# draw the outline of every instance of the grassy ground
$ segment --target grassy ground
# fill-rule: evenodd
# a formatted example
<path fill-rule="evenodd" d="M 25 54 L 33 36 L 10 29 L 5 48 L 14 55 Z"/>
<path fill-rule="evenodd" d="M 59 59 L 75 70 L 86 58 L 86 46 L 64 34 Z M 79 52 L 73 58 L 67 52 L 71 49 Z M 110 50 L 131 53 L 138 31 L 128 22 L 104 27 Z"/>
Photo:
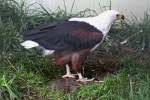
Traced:
<path fill-rule="evenodd" d="M 73 15 L 68 14 L 64 11 L 59 9 L 55 13 L 51 12 L 47 12 L 43 7 L 40 11 L 32 10 L 34 13 L 30 14 L 30 17 L 27 13 L 30 8 L 26 7 L 25 3 L 19 4 L 11 0 L 0 0 L 0 100 L 23 100 L 21 99 L 30 100 L 74 100 L 150 100 L 150 69 L 149 64 L 137 63 L 135 57 L 131 57 L 125 56 L 121 57 L 118 63 L 120 70 L 115 71 L 113 74 L 108 75 L 104 77 L 104 83 L 95 83 L 87 85 L 83 85 L 78 89 L 69 93 L 57 90 L 50 89 L 48 83 L 51 80 L 58 76 L 61 71 L 57 69 L 58 67 L 53 64 L 51 58 L 47 57 L 43 58 L 36 50 L 26 50 L 19 45 L 22 40 L 20 33 L 24 30 L 37 26 L 39 22 L 42 22 L 46 20 L 53 21 L 65 19 Z M 137 42 L 135 47 L 139 46 L 139 48 L 148 48 L 149 44 L 148 34 L 150 31 L 149 27 L 150 25 L 150 20 L 146 17 L 143 22 L 132 26 L 124 25 L 121 28 L 125 29 L 119 32 L 114 30 L 111 31 L 111 38 L 108 40 L 115 40 L 115 38 L 126 37 L 132 33 L 140 31 L 139 25 L 142 25 L 142 36 L 138 35 L 135 42 L 131 41 L 132 44 Z M 104 43 L 104 48 L 110 52 L 108 48 L 112 42 L 108 41 L 109 42 Z M 130 43 L 125 46 L 134 47 Z M 81 12 L 80 16 L 84 16 L 83 12 Z M 120 25 L 117 25 L 117 29 L 120 27 Z M 118 33 L 122 33 L 122 34 L 114 35 Z M 123 35 L 126 33 L 128 33 L 127 35 Z M 144 27 L 143 26 L 148 26 Z"/>

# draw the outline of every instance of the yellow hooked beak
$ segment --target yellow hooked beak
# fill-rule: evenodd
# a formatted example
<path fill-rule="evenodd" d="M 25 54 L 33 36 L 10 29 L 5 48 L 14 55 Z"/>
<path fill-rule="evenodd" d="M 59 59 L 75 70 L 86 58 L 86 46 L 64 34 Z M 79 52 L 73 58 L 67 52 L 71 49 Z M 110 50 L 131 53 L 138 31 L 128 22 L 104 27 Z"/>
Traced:
<path fill-rule="evenodd" d="M 124 20 L 125 19 L 124 15 L 118 14 L 116 16 L 118 20 Z"/>

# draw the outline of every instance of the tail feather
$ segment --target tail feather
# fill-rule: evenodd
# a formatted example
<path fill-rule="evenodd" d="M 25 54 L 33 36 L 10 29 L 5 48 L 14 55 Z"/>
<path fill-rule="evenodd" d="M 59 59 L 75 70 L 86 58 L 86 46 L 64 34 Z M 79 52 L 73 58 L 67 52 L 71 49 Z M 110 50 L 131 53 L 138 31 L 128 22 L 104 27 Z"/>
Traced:
<path fill-rule="evenodd" d="M 27 40 L 22 43 L 21 44 L 24 48 L 29 49 L 34 47 L 38 47 L 40 45 L 38 43 L 30 40 Z"/>

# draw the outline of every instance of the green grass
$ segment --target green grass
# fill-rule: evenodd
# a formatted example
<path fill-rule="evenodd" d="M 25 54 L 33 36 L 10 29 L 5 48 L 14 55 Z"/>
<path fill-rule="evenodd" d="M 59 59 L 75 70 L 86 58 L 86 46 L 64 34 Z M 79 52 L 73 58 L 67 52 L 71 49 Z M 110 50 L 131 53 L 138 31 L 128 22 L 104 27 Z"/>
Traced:
<path fill-rule="evenodd" d="M 136 64 L 132 59 L 126 58 L 124 58 L 122 62 L 122 65 L 124 68 L 112 75 L 105 77 L 104 82 L 105 83 L 96 83 L 88 85 L 83 86 L 81 87 L 77 90 L 72 93 L 68 93 L 64 94 L 63 92 L 57 91 L 50 91 L 48 95 L 51 98 L 55 100 L 55 99 L 66 100 L 149 100 L 150 98 L 150 76 L 149 71 L 150 73 L 150 69 L 148 66 L 144 66 Z M 146 69 L 148 70 L 145 70 Z"/>
<path fill-rule="evenodd" d="M 20 4 L 12 0 L 0 0 L 0 100 L 23 100 L 21 99 L 30 100 L 34 100 L 38 99 L 45 100 L 89 100 L 150 100 L 150 69 L 149 65 L 145 65 L 139 64 L 133 58 L 127 57 L 122 58 L 118 62 L 120 65 L 120 70 L 112 74 L 105 77 L 103 83 L 95 83 L 88 85 L 81 86 L 80 88 L 72 92 L 68 93 L 61 91 L 50 89 L 48 83 L 52 79 L 53 79 L 60 73 L 63 71 L 57 69 L 58 67 L 52 63 L 52 59 L 49 57 L 43 58 L 38 51 L 33 49 L 31 50 L 26 50 L 20 46 L 20 42 L 23 42 L 22 37 L 20 34 L 23 30 L 37 26 L 41 22 L 43 22 L 47 20 L 52 22 L 53 21 L 67 19 L 71 16 L 79 15 L 84 17 L 87 11 L 83 11 L 78 14 L 68 14 L 63 10 L 59 9 L 55 12 L 51 12 L 46 10 L 42 5 L 40 10 L 32 10 L 26 6 L 25 1 Z M 150 30 L 148 26 L 150 22 L 147 17 L 139 24 L 134 25 L 132 24 L 128 25 L 124 24 L 121 27 L 120 23 L 118 26 L 124 29 L 123 31 L 116 31 L 112 30 L 111 35 L 113 41 L 117 37 L 120 39 L 125 38 L 131 33 L 139 31 L 139 25 L 142 26 L 142 36 L 138 35 L 137 39 L 134 39 L 139 42 L 135 44 L 142 47 L 141 43 L 148 46 L 149 42 L 146 38 L 148 38 L 148 34 Z M 27 12 L 30 11 L 35 12 L 29 16 Z M 94 10 L 92 14 L 95 14 Z M 119 34 L 116 36 L 113 34 Z M 130 33 L 129 34 L 125 35 L 126 33 Z"/>

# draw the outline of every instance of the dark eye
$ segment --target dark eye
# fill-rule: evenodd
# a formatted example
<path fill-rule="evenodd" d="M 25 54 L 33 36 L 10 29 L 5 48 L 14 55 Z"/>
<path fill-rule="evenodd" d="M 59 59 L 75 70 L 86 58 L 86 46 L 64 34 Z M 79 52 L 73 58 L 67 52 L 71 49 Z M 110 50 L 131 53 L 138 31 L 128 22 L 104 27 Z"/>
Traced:
<path fill-rule="evenodd" d="M 119 17 L 121 15 L 117 14 L 116 17 Z"/>

